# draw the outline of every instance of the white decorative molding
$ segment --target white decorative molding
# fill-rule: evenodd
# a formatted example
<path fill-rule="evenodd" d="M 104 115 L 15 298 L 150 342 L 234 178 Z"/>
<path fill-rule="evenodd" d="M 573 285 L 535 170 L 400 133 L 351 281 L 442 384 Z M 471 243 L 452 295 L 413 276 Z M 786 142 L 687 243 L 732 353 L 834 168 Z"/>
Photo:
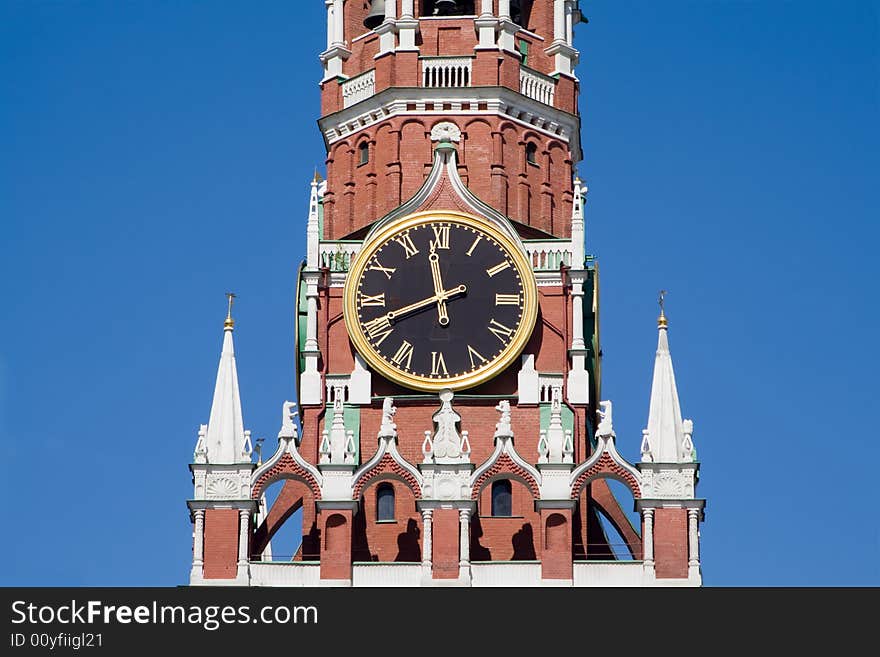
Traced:
<path fill-rule="evenodd" d="M 521 368 L 518 374 L 518 404 L 538 404 L 540 401 L 540 389 L 539 376 L 534 364 L 535 358 L 534 354 L 521 354 Z"/>
<path fill-rule="evenodd" d="M 332 272 L 347 272 L 352 261 L 361 248 L 363 243 L 345 240 L 326 240 L 319 243 L 318 247 L 319 257 L 318 259 L 320 267 L 325 268 Z"/>
<path fill-rule="evenodd" d="M 372 96 L 375 94 L 375 69 L 371 69 L 360 74 L 341 83 L 341 92 L 343 100 L 343 107 L 347 108 Z"/>
<path fill-rule="evenodd" d="M 506 87 L 449 87 L 428 89 L 414 88 L 396 88 L 383 90 L 362 102 L 319 119 L 319 125 L 328 146 L 354 133 L 388 118 L 399 116 L 448 116 L 450 111 L 443 106 L 451 106 L 454 114 L 466 116 L 496 115 L 547 136 L 561 141 L 571 150 L 573 162 L 582 159 L 580 143 L 580 126 L 579 117 L 534 100 Z"/>
<path fill-rule="evenodd" d="M 456 143 L 460 142 L 461 136 L 461 129 L 453 122 L 446 121 L 435 124 L 431 129 L 430 136 L 432 142 L 443 141 L 455 142 Z"/>
<path fill-rule="evenodd" d="M 562 265 L 571 266 L 573 250 L 571 240 L 564 239 L 552 240 L 524 240 L 523 243 L 529 260 L 534 271 L 559 271 Z"/>
<path fill-rule="evenodd" d="M 239 497 L 240 487 L 239 483 L 231 477 L 221 475 L 212 477 L 209 473 L 207 487 L 207 493 L 206 497 L 209 499 L 235 499 Z"/>

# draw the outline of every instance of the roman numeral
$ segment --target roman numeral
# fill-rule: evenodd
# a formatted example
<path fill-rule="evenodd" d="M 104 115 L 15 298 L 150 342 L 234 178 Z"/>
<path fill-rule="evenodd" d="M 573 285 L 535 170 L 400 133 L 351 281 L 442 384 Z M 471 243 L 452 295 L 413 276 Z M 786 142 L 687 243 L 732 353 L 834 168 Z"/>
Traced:
<path fill-rule="evenodd" d="M 419 252 L 412 241 L 408 233 L 406 233 L 394 239 L 398 243 L 404 248 L 406 257 L 408 259 L 412 256 L 418 254 Z"/>
<path fill-rule="evenodd" d="M 520 294 L 502 294 L 496 293 L 496 305 L 519 305 L 520 301 Z"/>
<path fill-rule="evenodd" d="M 402 344 L 391 359 L 392 362 L 407 369 L 410 369 L 413 352 L 413 345 L 404 339 Z M 402 362 L 405 360 L 405 364 Z"/>
<path fill-rule="evenodd" d="M 378 259 L 376 259 L 375 264 L 371 264 L 368 268 L 368 271 L 374 270 L 378 271 L 382 271 L 390 281 L 392 275 L 396 270 L 396 268 L 388 268 L 382 266 Z"/>
<path fill-rule="evenodd" d="M 498 322 L 494 319 L 492 319 L 488 327 L 489 330 L 504 343 L 506 343 L 514 331 L 506 326 Z"/>
<path fill-rule="evenodd" d="M 511 266 L 509 261 L 505 261 L 493 267 L 486 270 L 488 275 L 491 277 L 493 277 L 500 272 L 510 267 Z"/>
<path fill-rule="evenodd" d="M 432 375 L 439 375 L 442 367 L 442 375 L 448 375 L 448 371 L 445 362 L 444 357 L 442 352 L 436 352 L 432 351 Z"/>
<path fill-rule="evenodd" d="M 362 325 L 371 340 L 379 339 L 375 342 L 375 346 L 379 346 L 393 330 L 387 317 L 388 316 L 381 316 Z"/>
<path fill-rule="evenodd" d="M 361 307 L 372 306 L 376 306 L 385 307 L 385 293 L 381 293 L 377 295 L 369 295 L 361 294 Z"/>
<path fill-rule="evenodd" d="M 437 249 L 449 249 L 450 226 L 431 226 L 434 233 L 434 238 L 431 243 L 432 248 Z"/>
<path fill-rule="evenodd" d="M 469 345 L 467 347 L 472 369 L 475 369 L 477 366 L 475 362 L 475 358 L 479 360 L 483 364 L 488 361 L 474 349 Z"/>
<path fill-rule="evenodd" d="M 478 235 L 467 252 L 466 253 L 467 256 L 471 256 L 478 243 L 481 241 L 482 237 Z"/>

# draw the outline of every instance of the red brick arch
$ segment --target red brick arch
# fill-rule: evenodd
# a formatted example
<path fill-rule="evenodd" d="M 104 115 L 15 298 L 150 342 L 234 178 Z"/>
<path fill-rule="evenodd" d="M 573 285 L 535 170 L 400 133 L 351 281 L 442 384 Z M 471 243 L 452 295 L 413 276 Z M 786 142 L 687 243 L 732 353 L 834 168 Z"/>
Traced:
<path fill-rule="evenodd" d="M 508 476 L 519 480 L 527 486 L 532 494 L 536 499 L 540 497 L 540 489 L 538 483 L 529 471 L 517 463 L 507 454 L 502 454 L 494 464 L 480 475 L 475 482 L 472 489 L 472 499 L 477 500 L 482 489 L 492 480 Z"/>
<path fill-rule="evenodd" d="M 583 487 L 593 479 L 602 478 L 611 478 L 622 482 L 628 487 L 636 499 L 641 498 L 640 486 L 635 476 L 628 470 L 614 461 L 607 452 L 601 455 L 597 462 L 580 474 L 572 485 L 571 499 L 577 499 Z"/>
<path fill-rule="evenodd" d="M 289 453 L 285 453 L 278 462 L 261 475 L 254 484 L 252 491 L 252 499 L 259 499 L 267 487 L 276 481 L 287 478 L 296 479 L 308 486 L 316 499 L 321 499 L 321 490 L 313 474 L 297 463 Z"/>
<path fill-rule="evenodd" d="M 390 455 L 386 453 L 373 467 L 358 478 L 353 488 L 352 499 L 358 500 L 366 488 L 382 479 L 391 478 L 399 480 L 406 484 L 417 498 L 421 497 L 421 487 L 413 473 L 404 467 Z"/>

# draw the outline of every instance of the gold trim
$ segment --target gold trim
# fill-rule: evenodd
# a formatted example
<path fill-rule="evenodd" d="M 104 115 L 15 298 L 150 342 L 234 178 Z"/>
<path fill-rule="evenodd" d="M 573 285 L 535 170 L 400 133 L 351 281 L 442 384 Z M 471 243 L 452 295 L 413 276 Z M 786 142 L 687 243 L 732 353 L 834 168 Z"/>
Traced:
<path fill-rule="evenodd" d="M 445 388 L 460 390 L 476 386 L 496 376 L 513 362 L 522 352 L 532 335 L 537 317 L 538 305 L 537 286 L 531 264 L 520 246 L 487 221 L 476 216 L 454 211 L 421 211 L 404 217 L 388 225 L 370 239 L 370 243 L 363 246 L 350 265 L 344 288 L 344 319 L 350 339 L 358 352 L 376 372 L 403 386 L 424 391 L 438 391 Z M 508 252 L 520 276 L 523 286 L 523 310 L 522 319 L 516 333 L 504 351 L 488 365 L 474 372 L 463 375 L 441 379 L 418 376 L 396 369 L 375 353 L 363 332 L 357 317 L 357 287 L 366 265 L 377 249 L 394 234 L 417 226 L 443 221 L 457 222 L 487 233 Z"/>

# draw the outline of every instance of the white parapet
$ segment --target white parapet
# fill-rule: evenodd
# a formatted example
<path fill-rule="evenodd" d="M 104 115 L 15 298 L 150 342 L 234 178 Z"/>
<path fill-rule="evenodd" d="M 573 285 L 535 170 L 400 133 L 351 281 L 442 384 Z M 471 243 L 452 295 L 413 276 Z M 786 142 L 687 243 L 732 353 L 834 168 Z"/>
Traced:
<path fill-rule="evenodd" d="M 373 96 L 375 93 L 375 69 L 371 69 L 363 73 L 344 81 L 341 86 L 342 90 L 343 108 L 347 108 L 361 101 Z"/>

